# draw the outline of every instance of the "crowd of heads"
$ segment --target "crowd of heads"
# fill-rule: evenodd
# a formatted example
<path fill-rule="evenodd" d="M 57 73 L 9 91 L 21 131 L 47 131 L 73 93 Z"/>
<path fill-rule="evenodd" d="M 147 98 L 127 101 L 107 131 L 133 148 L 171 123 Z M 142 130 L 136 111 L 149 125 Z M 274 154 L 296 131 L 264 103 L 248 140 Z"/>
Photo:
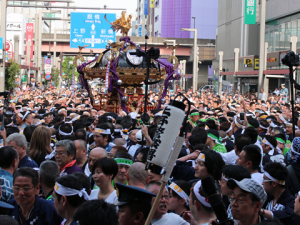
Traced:
<path fill-rule="evenodd" d="M 161 108 L 144 113 L 141 110 L 142 99 L 135 103 L 136 107 L 129 114 L 121 109 L 117 112 L 108 112 L 91 103 L 86 91 L 80 89 L 74 93 L 67 88 L 58 93 L 56 89 L 48 88 L 41 89 L 36 86 L 22 91 L 16 89 L 12 99 L 2 112 L 0 134 L 3 140 L 0 150 L 0 180 L 2 174 L 7 183 L 1 184 L 3 208 L 7 207 L 8 215 L 23 223 L 27 215 L 32 223 L 36 214 L 40 213 L 39 220 L 52 220 L 64 223 L 95 224 L 144 224 L 154 203 L 156 195 L 162 194 L 153 216 L 152 223 L 160 221 L 173 221 L 180 224 L 190 223 L 205 224 L 212 220 L 220 219 L 214 204 L 205 189 L 207 178 L 214 179 L 217 192 L 226 208 L 228 218 L 237 221 L 242 225 L 250 221 L 258 223 L 264 220 L 273 220 L 273 223 L 293 224 L 300 213 L 300 199 L 297 186 L 293 180 L 300 178 L 300 131 L 298 131 L 298 120 L 293 120 L 292 112 L 298 118 L 300 106 L 296 105 L 294 112 L 285 100 L 275 101 L 272 95 L 262 99 L 263 95 L 255 96 L 251 94 L 241 95 L 232 95 L 225 93 L 221 96 L 210 93 L 190 92 L 182 93 L 192 104 L 183 132 L 185 140 L 172 171 L 169 182 L 162 182 L 164 172 L 146 170 L 147 158 L 158 129 L 164 109 L 176 97 L 169 92 L 165 97 L 165 103 Z M 41 212 L 28 213 L 28 206 L 37 207 L 38 203 L 53 216 L 50 218 Z M 155 93 L 149 92 L 150 104 L 157 104 L 158 99 Z M 95 103 L 102 97 L 93 90 Z M 297 129 L 293 137 L 293 124 Z M 291 167 L 295 177 L 291 177 Z M 188 104 L 184 112 L 188 113 Z M 6 216 L 3 221 L 8 220 Z"/>

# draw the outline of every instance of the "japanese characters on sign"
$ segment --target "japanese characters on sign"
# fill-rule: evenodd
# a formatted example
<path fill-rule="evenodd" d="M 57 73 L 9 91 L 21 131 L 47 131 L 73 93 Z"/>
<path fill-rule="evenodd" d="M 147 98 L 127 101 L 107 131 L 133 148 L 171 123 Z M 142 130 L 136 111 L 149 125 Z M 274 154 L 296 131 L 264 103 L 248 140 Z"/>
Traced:
<path fill-rule="evenodd" d="M 111 25 L 105 21 L 104 17 L 105 13 L 89 13 L 71 12 L 71 23 L 70 48 L 77 48 L 80 46 L 88 45 L 88 48 L 92 48 L 105 49 L 108 42 L 115 42 L 116 38 L 116 34 L 110 27 Z M 116 20 L 116 14 L 106 14 L 108 21 L 112 22 Z"/>
<path fill-rule="evenodd" d="M 245 0 L 245 15 L 244 20 L 245 18 L 245 24 L 256 24 L 256 0 Z"/>
<path fill-rule="evenodd" d="M 153 142 L 148 153 L 148 158 L 147 158 L 150 162 L 155 156 L 156 158 L 156 152 L 159 147 L 161 144 L 162 143 L 161 139 L 161 135 L 164 134 L 166 125 L 167 125 L 169 121 L 168 122 L 170 115 L 171 117 L 171 109 L 167 107 L 166 107 L 164 111 L 163 112 L 162 116 L 155 134 Z"/>

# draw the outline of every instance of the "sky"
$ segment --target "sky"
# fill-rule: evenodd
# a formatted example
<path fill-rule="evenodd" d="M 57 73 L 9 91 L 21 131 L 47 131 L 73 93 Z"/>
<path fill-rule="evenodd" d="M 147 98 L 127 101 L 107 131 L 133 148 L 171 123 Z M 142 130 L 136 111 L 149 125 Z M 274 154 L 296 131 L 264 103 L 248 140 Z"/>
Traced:
<path fill-rule="evenodd" d="M 127 9 L 127 15 L 134 14 L 136 15 L 137 1 L 138 0 L 75 0 L 75 4 L 78 8 L 79 6 L 86 7 L 99 7 L 103 8 L 104 5 L 108 6 L 106 7 L 109 8 L 122 8 Z M 118 19 L 119 16 L 120 17 L 122 11 L 120 10 L 102 10 L 99 12 L 104 13 L 116 13 Z M 75 10 L 78 12 L 93 12 L 95 13 L 100 11 L 94 10 Z"/>

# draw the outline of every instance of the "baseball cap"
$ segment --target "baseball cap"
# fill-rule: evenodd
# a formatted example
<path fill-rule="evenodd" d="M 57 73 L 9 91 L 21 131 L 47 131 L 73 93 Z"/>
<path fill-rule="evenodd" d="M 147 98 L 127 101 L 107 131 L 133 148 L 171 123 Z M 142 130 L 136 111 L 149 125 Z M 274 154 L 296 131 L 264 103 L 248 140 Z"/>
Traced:
<path fill-rule="evenodd" d="M 119 206 L 127 204 L 131 202 L 136 202 L 147 203 L 151 204 L 152 200 L 152 197 L 155 197 L 156 195 L 148 191 L 141 188 L 127 185 L 119 184 L 121 183 L 116 183 L 116 189 L 118 198 L 118 202 L 115 203 L 116 206 Z"/>
<path fill-rule="evenodd" d="M 229 179 L 227 183 L 228 188 L 232 189 L 232 190 L 237 186 L 241 188 L 243 190 L 250 193 L 253 193 L 258 199 L 260 201 L 264 204 L 267 198 L 267 195 L 263 188 L 261 184 L 260 184 L 254 180 L 247 178 L 244 179 L 240 181 L 238 181 L 234 179 Z"/>

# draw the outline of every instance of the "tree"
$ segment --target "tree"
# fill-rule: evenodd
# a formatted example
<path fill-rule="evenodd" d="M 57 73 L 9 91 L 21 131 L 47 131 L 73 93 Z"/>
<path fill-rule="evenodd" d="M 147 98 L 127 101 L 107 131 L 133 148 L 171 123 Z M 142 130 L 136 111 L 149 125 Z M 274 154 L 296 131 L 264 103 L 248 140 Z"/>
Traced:
<path fill-rule="evenodd" d="M 57 87 L 58 87 L 59 83 L 59 79 L 60 73 L 59 69 L 54 67 L 53 69 L 52 67 L 51 74 L 51 78 L 54 83 L 54 86 Z"/>
<path fill-rule="evenodd" d="M 65 57 L 64 57 L 62 65 L 62 69 L 64 74 L 66 74 L 63 77 L 64 80 L 72 81 L 72 77 L 73 69 L 74 68 L 74 76 L 75 80 L 77 78 L 78 80 L 79 73 L 77 72 L 77 68 L 75 68 L 74 67 L 73 63 L 74 57 L 67 56 Z M 70 65 L 69 62 L 72 62 Z"/>
<path fill-rule="evenodd" d="M 20 74 L 20 70 L 21 68 L 19 64 L 12 60 L 9 61 L 10 65 L 7 67 L 5 67 L 5 90 L 10 90 L 8 91 L 13 92 L 13 89 L 18 85 L 15 83 L 16 77 L 18 77 Z"/>

